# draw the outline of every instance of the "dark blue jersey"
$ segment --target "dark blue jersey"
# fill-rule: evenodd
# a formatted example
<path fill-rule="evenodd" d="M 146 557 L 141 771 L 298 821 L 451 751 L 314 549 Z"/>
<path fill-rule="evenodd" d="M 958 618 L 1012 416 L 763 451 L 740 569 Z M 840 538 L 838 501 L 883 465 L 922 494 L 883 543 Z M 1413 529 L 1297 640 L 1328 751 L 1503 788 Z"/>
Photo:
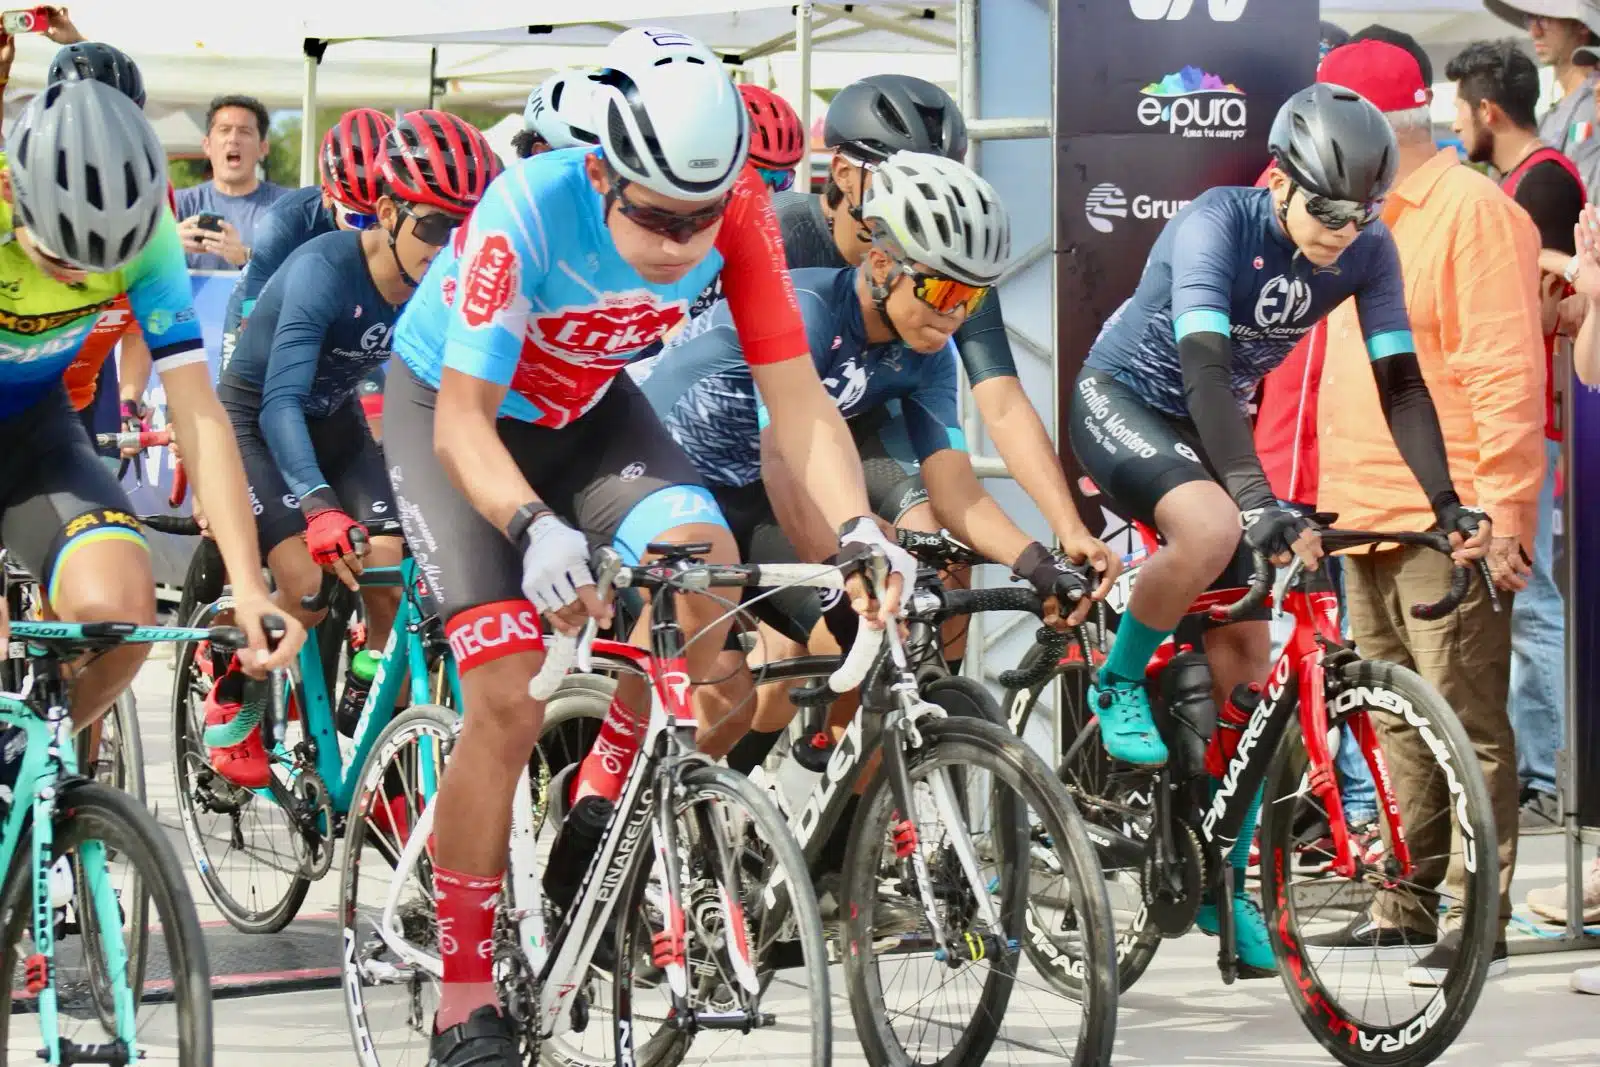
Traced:
<path fill-rule="evenodd" d="M 931 355 L 919 354 L 898 341 L 869 345 L 856 286 L 856 268 L 794 270 L 791 274 L 818 375 L 846 420 L 897 402 L 903 412 L 912 449 L 919 461 L 946 448 L 966 449 L 957 413 L 957 366 L 953 344 Z M 724 486 L 749 485 L 760 478 L 760 431 L 768 422 L 766 405 L 782 404 L 781 398 L 759 397 L 725 300 L 690 324 L 656 356 L 632 364 L 628 369 L 672 435 L 708 482 Z"/>
<path fill-rule="evenodd" d="M 362 251 L 361 233 L 337 232 L 316 237 L 291 254 L 262 290 L 221 379 L 236 402 L 242 397 L 259 397 L 259 426 L 290 489 L 301 498 L 325 483 L 306 426 L 306 418 L 326 418 L 352 399 L 362 378 L 390 359 L 392 332 L 400 309 L 384 300 L 373 282 Z"/>
<path fill-rule="evenodd" d="M 1179 339 L 1198 332 L 1220 333 L 1231 338 L 1231 386 L 1237 400 L 1245 404 L 1262 378 L 1284 360 L 1297 341 L 1334 308 L 1354 295 L 1368 350 L 1373 360 L 1415 350 L 1404 300 L 1403 280 L 1394 241 L 1381 221 L 1368 226 L 1330 267 L 1315 267 L 1300 253 L 1275 216 L 1269 189 L 1222 187 L 1205 192 L 1169 221 L 1154 245 L 1135 293 L 1107 321 L 1085 362 L 1108 373 L 1157 410 L 1173 416 L 1189 418 L 1178 348 Z"/>
<path fill-rule="evenodd" d="M 256 222 L 251 256 L 233 290 L 225 313 L 224 334 L 236 334 L 241 320 L 249 315 L 267 281 L 294 251 L 311 238 L 337 230 L 331 211 L 323 207 L 321 187 L 314 186 L 296 190 L 283 196 Z"/>

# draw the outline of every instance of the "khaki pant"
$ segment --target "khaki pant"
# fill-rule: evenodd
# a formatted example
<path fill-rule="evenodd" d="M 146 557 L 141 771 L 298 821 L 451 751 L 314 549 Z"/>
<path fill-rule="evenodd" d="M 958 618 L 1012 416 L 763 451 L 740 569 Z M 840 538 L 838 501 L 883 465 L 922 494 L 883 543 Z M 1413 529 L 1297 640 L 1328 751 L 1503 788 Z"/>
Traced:
<path fill-rule="evenodd" d="M 1452 564 L 1447 557 L 1428 549 L 1411 547 L 1344 557 L 1352 638 L 1362 658 L 1386 661 L 1415 670 L 1437 690 L 1455 711 L 1475 750 L 1486 781 L 1499 842 L 1501 939 L 1512 914 L 1509 889 L 1516 858 L 1519 796 L 1515 741 L 1507 710 L 1510 663 L 1511 596 L 1500 592 L 1501 611 L 1493 612 L 1485 586 L 1476 575 L 1460 610 L 1436 621 L 1419 620 L 1409 614 L 1412 603 L 1438 601 L 1448 591 Z M 1375 918 L 1420 931 L 1433 931 L 1438 899 L 1415 888 L 1444 886 L 1454 906 L 1446 909 L 1445 928 L 1453 927 L 1464 887 L 1458 849 L 1447 837 L 1454 820 L 1441 817 L 1447 795 L 1442 771 L 1413 729 L 1387 715 L 1372 715 L 1382 749 L 1390 765 L 1411 852 L 1417 864 L 1407 889 L 1379 893 L 1373 908 Z"/>

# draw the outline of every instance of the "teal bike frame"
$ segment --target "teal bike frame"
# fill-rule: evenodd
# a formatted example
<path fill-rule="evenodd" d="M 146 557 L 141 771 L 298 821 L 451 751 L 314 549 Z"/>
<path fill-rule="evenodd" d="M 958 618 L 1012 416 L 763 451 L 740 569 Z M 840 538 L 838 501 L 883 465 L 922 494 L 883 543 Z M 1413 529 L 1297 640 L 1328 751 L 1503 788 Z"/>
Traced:
<path fill-rule="evenodd" d="M 301 680 L 300 706 L 307 735 L 315 743 L 317 773 L 327 788 L 335 813 L 347 814 L 359 783 L 360 771 L 382 731 L 394 717 L 395 701 L 409 679 L 412 705 L 431 703 L 426 650 L 423 638 L 424 615 L 419 592 L 419 572 L 409 555 L 398 567 L 369 567 L 359 576 L 362 587 L 401 587 L 404 591 L 394 625 L 355 730 L 355 749 L 347 763 L 341 750 L 318 639 L 310 634 L 298 654 Z M 444 667 L 454 708 L 462 708 L 459 677 L 453 657 L 445 656 Z M 430 797 L 435 783 L 422 783 Z"/>
<path fill-rule="evenodd" d="M 44 1063 L 62 1064 L 62 1044 L 58 1026 L 54 955 L 54 920 L 49 883 L 55 812 L 62 784 L 79 776 L 65 684 L 58 680 L 41 683 L 42 674 L 34 674 L 22 694 L 0 694 L 0 723 L 21 729 L 28 739 L 0 840 L 0 872 L 9 871 L 31 813 L 32 925 L 36 955 L 44 959 L 49 980 L 37 993 Z M 120 905 L 110 881 L 103 842 L 89 841 L 77 851 L 86 882 L 114 996 L 117 1037 L 125 1046 L 129 1064 L 138 1062 L 135 996 L 127 981 L 128 955 L 123 935 Z M 25 643 L 28 658 L 54 662 L 56 656 L 44 642 L 87 643 L 149 643 L 197 641 L 212 636 L 209 630 L 111 623 L 11 622 L 11 643 Z"/>

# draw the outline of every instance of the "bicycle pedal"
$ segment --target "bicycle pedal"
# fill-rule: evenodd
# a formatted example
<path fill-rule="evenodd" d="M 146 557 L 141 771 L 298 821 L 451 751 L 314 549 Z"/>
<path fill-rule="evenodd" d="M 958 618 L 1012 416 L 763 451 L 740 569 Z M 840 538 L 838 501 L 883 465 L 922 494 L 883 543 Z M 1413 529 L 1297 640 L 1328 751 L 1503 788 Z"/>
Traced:
<path fill-rule="evenodd" d="M 683 936 L 670 930 L 661 930 L 652 935 L 652 947 L 651 956 L 652 962 L 657 968 L 665 969 L 674 965 L 683 965 L 685 960 L 685 940 Z"/>
<path fill-rule="evenodd" d="M 35 953 L 27 958 L 24 965 L 25 987 L 29 993 L 36 996 L 50 985 L 51 973 L 50 960 L 42 954 Z"/>
<path fill-rule="evenodd" d="M 896 855 L 901 859 L 909 859 L 917 850 L 918 836 L 914 823 L 907 819 L 896 824 L 893 829 L 893 839 Z"/>

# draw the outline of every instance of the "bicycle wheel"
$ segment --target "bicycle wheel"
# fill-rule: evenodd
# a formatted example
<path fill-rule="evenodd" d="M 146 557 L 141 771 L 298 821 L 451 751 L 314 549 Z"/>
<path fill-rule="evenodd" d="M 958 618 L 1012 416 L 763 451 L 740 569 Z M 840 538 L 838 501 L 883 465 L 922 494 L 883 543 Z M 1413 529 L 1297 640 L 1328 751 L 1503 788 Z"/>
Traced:
<path fill-rule="evenodd" d="M 75 738 L 80 769 L 91 779 L 121 791 L 145 804 L 144 768 L 135 697 L 131 689 L 124 691 L 98 725 L 100 731 L 82 730 Z M 136 867 L 126 866 L 117 871 L 114 888 L 123 918 L 122 935 L 128 958 L 128 982 L 133 989 L 142 988 L 147 958 L 146 932 L 149 902 Z M 87 972 L 95 1002 L 107 1029 L 115 1027 L 114 998 L 105 961 L 105 952 L 98 923 L 78 922 L 89 962 Z M 87 883 L 83 863 L 75 856 L 72 861 L 72 874 L 79 893 Z M 91 742 L 98 739 L 97 751 L 91 751 Z M 108 855 L 114 865 L 117 856 Z"/>
<path fill-rule="evenodd" d="M 1344 879 L 1328 869 L 1307 869 L 1304 827 L 1327 817 L 1321 799 L 1310 791 L 1303 735 L 1291 728 L 1285 736 L 1267 780 L 1262 811 L 1263 895 L 1275 948 L 1290 998 L 1310 1032 L 1335 1058 L 1354 1067 L 1394 1067 L 1427 1064 L 1447 1050 L 1472 1013 L 1482 989 L 1499 929 L 1496 836 L 1487 790 L 1473 746 L 1451 708 L 1427 682 L 1411 671 L 1388 663 L 1359 661 L 1328 670 L 1330 727 L 1348 723 L 1360 730 L 1364 718 L 1375 728 L 1385 758 L 1397 771 L 1391 777 L 1413 870 L 1408 876 L 1394 859 L 1394 840 L 1384 824 L 1384 855 L 1369 866 L 1359 860 L 1356 879 Z M 1316 942 L 1336 939 L 1352 918 L 1369 914 L 1374 907 L 1398 928 L 1393 946 L 1373 949 L 1332 948 Z M 1435 988 L 1412 988 L 1406 971 L 1451 929 L 1460 938 L 1461 952 Z"/>
<path fill-rule="evenodd" d="M 1087 696 L 1094 668 L 1075 642 L 1053 674 L 1032 688 L 1008 691 L 1005 705 L 1011 730 L 1037 751 L 1048 754 L 1094 839 L 1110 840 L 1104 830 L 1142 843 L 1149 835 L 1154 797 L 1151 776 L 1111 761 L 1099 740 Z M 1149 918 L 1140 867 L 1121 861 L 1111 849 L 1096 846 L 1115 925 L 1119 991 L 1126 992 L 1146 972 L 1163 938 Z M 1030 961 L 1049 982 L 1075 997 L 1082 984 L 1085 966 L 1072 931 L 1061 927 L 1060 915 L 1051 915 L 1030 902 L 1029 935 L 1023 944 Z M 1030 649 L 1017 669 L 1027 672 L 1042 654 L 1037 646 Z M 1044 700 L 1054 686 L 1055 715 Z"/>
<path fill-rule="evenodd" d="M 664 927 L 659 865 L 639 862 L 617 904 L 615 931 L 619 972 L 614 978 L 613 1012 L 628 1024 L 636 1047 L 630 1060 L 625 1049 L 619 1061 L 670 1067 L 686 1062 L 694 1064 L 750 1062 L 769 1057 L 774 1035 L 784 1039 L 784 1062 L 821 1067 L 831 1063 L 832 1026 L 827 953 L 821 918 L 799 845 L 769 797 L 745 777 L 725 767 L 705 765 L 684 773 L 675 805 L 684 884 L 678 888 L 684 905 L 690 1006 L 697 1014 L 743 1011 L 772 1017 L 770 1022 L 752 1030 L 702 1029 L 693 1034 L 672 1026 L 667 982 L 652 962 L 652 937 Z M 725 946 L 731 940 L 745 944 L 752 964 L 780 937 L 800 942 L 803 965 L 799 973 L 780 971 L 760 993 L 743 988 Z M 764 888 L 781 880 L 789 887 L 791 908 L 787 917 L 768 916 Z M 752 837 L 765 846 L 757 859 L 745 846 Z M 735 898 L 728 880 L 736 875 L 741 886 Z"/>
<path fill-rule="evenodd" d="M 1117 991 L 1112 976 L 1112 923 L 1094 851 L 1070 799 L 1040 758 L 1014 736 L 991 724 L 960 718 L 919 722 L 922 744 L 907 753 L 917 831 L 915 847 L 922 850 L 930 885 L 920 886 L 902 834 L 886 774 L 878 772 L 862 797 L 844 862 L 841 912 L 847 919 L 844 966 L 852 1013 L 868 1060 L 873 1065 L 961 1067 L 972 1064 L 1063 1062 L 1084 1066 L 1110 1063 L 1115 1032 Z M 1029 897 L 1047 895 L 1071 915 L 1087 968 L 1078 1001 L 1062 995 L 1024 964 L 1019 943 L 1025 941 Z M 966 778 L 965 826 L 949 837 L 936 831 L 953 805 L 941 799 L 958 768 Z M 934 937 L 923 903 L 923 889 L 932 896 L 940 925 L 960 956 L 945 956 Z M 1057 887 L 1042 890 L 1026 857 L 1043 853 L 1059 874 Z M 957 982 L 976 987 L 970 1005 L 960 1006 Z M 957 848 L 963 833 L 974 847 L 964 860 Z M 999 921 L 998 930 L 983 918 L 990 904 Z M 939 983 L 931 990 L 914 985 L 931 977 Z"/>
<path fill-rule="evenodd" d="M 119 867 L 134 867 L 155 908 L 158 924 L 147 931 L 147 939 L 155 943 L 149 975 L 140 987 L 132 986 L 136 1033 L 176 1034 L 176 1048 L 141 1044 L 140 1051 L 155 1061 L 175 1053 L 180 1067 L 211 1067 L 213 1057 L 209 965 L 195 909 L 178 857 L 155 819 L 134 798 L 96 783 L 81 782 L 66 786 L 57 802 L 53 854 L 82 856 L 91 842 L 102 845 L 114 885 Z M 32 951 L 32 873 L 29 839 L 23 838 L 0 891 L 0 914 L 6 915 L 4 958 L 0 960 L 0 1002 L 16 1005 L 32 998 L 19 983 L 22 959 Z M 91 956 L 58 937 L 55 948 L 58 1027 L 63 1038 L 80 1045 L 113 1042 L 118 1034 L 101 1020 L 91 979 L 83 973 L 95 963 Z M 0 1063 L 36 1063 L 35 1044 L 27 1041 L 27 1052 L 10 1052 L 10 1023 L 24 1016 L 15 1010 L 0 1017 Z M 75 885 L 72 907 L 87 925 L 95 912 L 89 904 L 78 904 L 85 882 Z"/>
<path fill-rule="evenodd" d="M 285 928 L 303 904 L 312 881 L 304 874 L 300 856 L 301 834 L 286 811 L 266 793 L 233 785 L 212 770 L 203 737 L 205 699 L 213 683 L 213 665 L 198 659 L 196 642 L 177 646 L 172 704 L 173 762 L 178 811 L 187 847 L 210 899 L 235 928 L 248 933 L 275 933 Z M 192 623 L 205 619 L 208 606 L 200 607 Z M 303 728 L 293 721 L 286 726 L 291 730 Z M 281 776 L 281 768 L 275 764 L 273 773 Z"/>
<path fill-rule="evenodd" d="M 454 712 L 436 705 L 417 705 L 397 715 L 380 734 L 361 770 L 359 787 L 346 827 L 346 846 L 340 880 L 339 912 L 342 930 L 342 977 L 346 1012 L 356 1054 L 363 1067 L 420 1067 L 428 1061 L 428 1045 L 439 994 L 438 979 L 395 953 L 376 932 L 396 880 L 401 881 L 395 912 L 404 944 L 437 957 L 437 925 L 433 895 L 431 862 L 425 850 L 406 871 L 395 868 L 410 830 L 432 799 L 459 719 Z"/>

